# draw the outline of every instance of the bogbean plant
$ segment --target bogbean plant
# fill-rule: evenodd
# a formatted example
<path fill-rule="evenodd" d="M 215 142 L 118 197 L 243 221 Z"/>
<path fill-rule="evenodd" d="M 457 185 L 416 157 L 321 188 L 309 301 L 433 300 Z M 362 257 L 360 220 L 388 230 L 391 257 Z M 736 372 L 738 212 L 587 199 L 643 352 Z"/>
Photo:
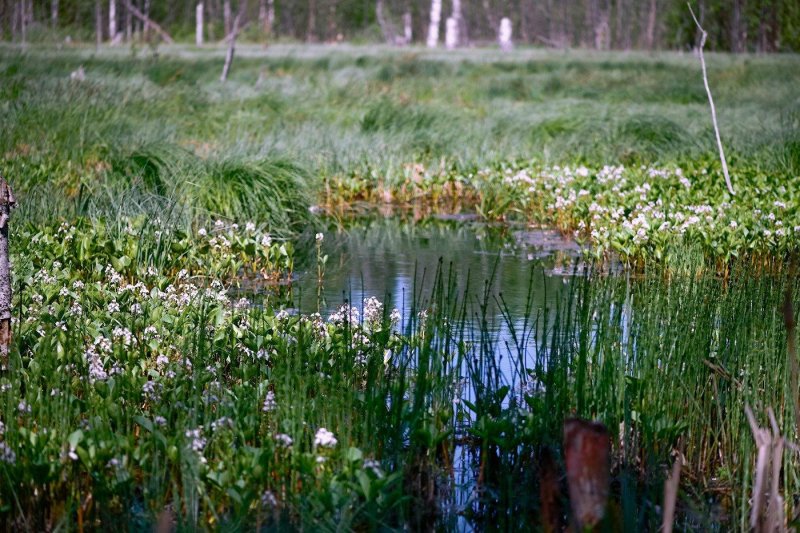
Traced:
<path fill-rule="evenodd" d="M 139 220 L 127 220 L 120 231 L 112 231 L 101 221 L 79 220 L 55 226 L 29 226 L 14 233 L 14 347 L 10 372 L 0 376 L 0 515 L 4 523 L 36 530 L 72 524 L 100 527 L 126 520 L 131 524 L 153 524 L 163 512 L 188 526 L 222 527 L 248 520 L 247 525 L 295 523 L 303 517 L 335 523 L 378 523 L 399 506 L 398 475 L 385 473 L 377 453 L 374 413 L 357 409 L 367 390 L 388 394 L 395 390 L 381 385 L 392 357 L 407 342 L 391 328 L 399 314 L 385 312 L 379 300 L 368 301 L 360 317 L 357 308 L 344 308 L 325 321 L 321 316 L 291 316 L 285 311 L 273 312 L 280 300 L 262 305 L 228 296 L 234 278 L 245 270 L 276 281 L 291 274 L 293 254 L 288 243 L 276 242 L 250 224 L 239 226 L 219 222 L 187 232 Z M 380 396 L 369 405 L 385 412 L 391 402 Z"/>
<path fill-rule="evenodd" d="M 728 195 L 717 163 L 696 162 L 683 167 L 675 166 L 546 166 L 534 161 L 503 164 L 466 173 L 441 166 L 427 168 L 417 165 L 407 167 L 404 178 L 390 184 L 382 183 L 369 173 L 356 173 L 330 180 L 328 201 L 333 202 L 390 197 L 397 201 L 427 201 L 445 209 L 450 205 L 475 209 L 486 219 L 515 219 L 538 225 L 555 226 L 585 245 L 590 255 L 596 259 L 607 258 L 613 254 L 629 264 L 641 266 L 648 262 L 680 263 L 685 250 L 694 248 L 721 266 L 736 257 L 765 258 L 772 254 L 783 254 L 800 249 L 800 204 L 796 194 L 798 177 L 770 175 L 751 167 L 734 168 L 736 196 Z M 456 195 L 462 204 L 452 204 Z"/>

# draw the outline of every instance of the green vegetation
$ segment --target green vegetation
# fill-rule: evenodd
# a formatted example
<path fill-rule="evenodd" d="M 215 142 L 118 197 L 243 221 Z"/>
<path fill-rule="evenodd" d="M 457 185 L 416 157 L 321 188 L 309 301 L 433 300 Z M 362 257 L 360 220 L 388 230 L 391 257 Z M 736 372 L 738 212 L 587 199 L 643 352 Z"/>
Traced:
<path fill-rule="evenodd" d="M 31 48 L 0 47 L 0 171 L 14 187 L 20 207 L 12 216 L 11 240 L 14 275 L 14 334 L 10 372 L 0 375 L 0 520 L 15 529 L 98 528 L 119 522 L 146 529 L 164 515 L 183 528 L 370 529 L 476 524 L 523 530 L 537 525 L 540 456 L 549 453 L 559 462 L 562 420 L 572 415 L 602 420 L 614 438 L 613 502 L 607 525 L 657 529 L 663 477 L 676 449 L 686 456 L 679 514 L 683 528 L 746 527 L 755 448 L 742 406 L 775 407 L 782 433 L 796 440 L 795 403 L 780 304 L 786 291 L 797 300 L 797 280 L 783 262 L 798 250 L 800 153 L 799 58 L 711 56 L 710 73 L 737 194 L 730 198 L 722 182 L 698 66 L 691 56 L 670 55 L 465 51 L 449 53 L 349 48 L 243 47 L 228 83 L 218 83 L 221 51 L 175 47 L 158 51 Z M 493 293 L 461 294 L 459 280 L 441 269 L 430 291 L 416 291 L 412 313 L 404 318 L 374 299 L 327 316 L 291 314 L 290 282 L 297 259 L 322 278 L 325 258 L 310 240 L 322 227 L 313 204 L 347 205 L 357 200 L 404 202 L 440 211 L 476 211 L 485 219 L 517 220 L 576 233 L 598 260 L 560 289 L 552 304 L 503 314 L 512 340 L 500 338 L 487 319 Z M 787 455 L 780 483 L 790 512 L 798 485 L 798 456 Z M 608 276 L 606 267 L 620 259 L 629 267 L 625 276 Z M 517 288 L 536 298 L 535 267 L 530 285 Z M 708 500 L 721 512 L 709 519 Z M 70 79 L 82 65 L 86 79 Z"/>

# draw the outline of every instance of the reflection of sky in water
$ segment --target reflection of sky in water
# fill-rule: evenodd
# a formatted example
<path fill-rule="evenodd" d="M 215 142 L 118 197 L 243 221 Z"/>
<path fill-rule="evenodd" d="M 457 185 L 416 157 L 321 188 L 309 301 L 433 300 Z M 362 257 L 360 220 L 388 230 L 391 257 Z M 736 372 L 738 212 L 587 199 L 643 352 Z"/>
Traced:
<path fill-rule="evenodd" d="M 488 302 L 485 316 L 489 338 L 483 337 L 485 347 L 488 342 L 504 380 L 513 390 L 517 388 L 525 368 L 534 368 L 537 351 L 531 329 L 538 313 L 548 307 L 552 309 L 567 296 L 569 276 L 573 271 L 575 247 L 549 232 L 525 232 L 491 229 L 484 225 L 435 222 L 414 225 L 401 223 L 396 219 L 374 219 L 369 222 L 349 228 L 346 233 L 327 233 L 323 245 L 323 253 L 329 256 L 325 271 L 320 310 L 325 319 L 347 301 L 362 311 L 364 299 L 375 297 L 386 304 L 387 312 L 394 308 L 401 310 L 404 325 L 408 323 L 415 301 L 425 303 L 429 301 L 437 272 L 443 271 L 447 285 L 452 285 L 459 300 L 467 303 L 464 339 L 479 344 L 481 340 L 481 303 Z M 454 458 L 455 478 L 454 504 L 462 509 L 470 498 L 475 479 L 468 448 L 459 445 Z M 299 310 L 305 314 L 317 311 L 317 269 L 312 266 L 295 284 Z M 468 386 L 463 389 L 463 399 L 473 400 L 472 389 Z M 467 522 L 459 520 L 458 529 L 469 528 Z M 519 350 L 524 355 L 520 365 Z M 512 326 L 518 341 L 512 334 Z"/>

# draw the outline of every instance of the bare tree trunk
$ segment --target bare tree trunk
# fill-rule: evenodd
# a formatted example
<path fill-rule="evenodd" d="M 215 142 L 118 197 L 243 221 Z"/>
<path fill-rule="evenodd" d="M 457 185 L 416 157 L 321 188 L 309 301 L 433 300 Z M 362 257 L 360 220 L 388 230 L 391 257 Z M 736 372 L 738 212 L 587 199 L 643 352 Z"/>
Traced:
<path fill-rule="evenodd" d="M 434 48 L 438 45 L 439 35 L 439 30 L 441 19 L 442 0 L 431 0 L 430 20 L 427 38 L 427 46 L 430 48 Z"/>
<path fill-rule="evenodd" d="M 125 38 L 126 42 L 131 41 L 133 35 L 132 18 L 130 10 L 126 9 L 125 12 Z"/>
<path fill-rule="evenodd" d="M 260 0 L 259 5 L 259 25 L 266 36 L 270 36 L 272 29 L 272 18 L 274 18 L 274 5 L 272 0 L 268 1 L 269 0 Z"/>
<path fill-rule="evenodd" d="M 316 34 L 316 0 L 308 0 L 308 15 L 307 19 L 306 40 L 309 42 L 316 42 L 317 39 Z"/>
<path fill-rule="evenodd" d="M 10 187 L 4 178 L 0 174 L 0 370 L 7 370 L 9 357 L 8 357 L 11 340 L 11 279 L 10 264 L 8 255 L 9 237 L 8 225 L 11 209 L 16 203 Z"/>
<path fill-rule="evenodd" d="M 395 30 L 390 21 L 386 19 L 384 11 L 384 0 L 376 0 L 375 8 L 376 12 L 376 18 L 378 22 L 385 41 L 389 44 L 395 44 L 396 38 Z"/>
<path fill-rule="evenodd" d="M 224 33 L 227 37 L 231 32 L 231 16 L 232 18 L 230 0 L 224 0 L 223 7 L 223 17 Z"/>
<path fill-rule="evenodd" d="M 51 0 L 51 27 L 55 30 L 58 26 L 58 20 L 59 0 Z"/>
<path fill-rule="evenodd" d="M 247 2 L 243 0 L 239 6 L 239 10 L 233 22 L 233 28 L 229 40 L 229 44 L 223 69 L 220 80 L 223 84 L 227 79 L 233 61 L 235 50 L 235 42 L 240 29 L 240 22 L 242 17 L 246 10 L 246 6 Z"/>
<path fill-rule="evenodd" d="M 740 0 L 733 0 L 731 8 L 731 31 L 730 35 L 731 41 L 731 51 L 735 53 L 741 53 L 741 22 L 742 8 Z"/>
<path fill-rule="evenodd" d="M 20 14 L 20 21 L 21 39 L 24 45 L 27 41 L 27 33 L 28 17 L 27 13 L 28 9 L 27 4 L 27 0 L 23 0 L 21 3 Z"/>
<path fill-rule="evenodd" d="M 267 22 L 270 34 L 275 33 L 275 9 L 274 0 L 267 0 Z"/>
<path fill-rule="evenodd" d="M 145 19 L 141 19 L 143 24 L 143 28 L 144 40 L 149 41 L 150 24 L 148 24 L 150 10 L 150 0 L 144 0 L 143 9 L 142 13 Z"/>
<path fill-rule="evenodd" d="M 199 2 L 196 7 L 196 46 L 203 46 L 203 34 L 204 22 L 203 24 L 204 7 L 203 2 Z"/>
<path fill-rule="evenodd" d="M 115 40 L 117 33 L 116 3 L 116 0 L 109 0 L 109 39 L 113 44 Z"/>
<path fill-rule="evenodd" d="M 466 43 L 466 24 L 463 15 L 462 4 L 461 0 L 452 0 L 452 16 L 455 20 L 457 25 L 456 46 L 460 46 Z"/>
<path fill-rule="evenodd" d="M 657 0 L 650 0 L 650 7 L 648 17 L 646 33 L 646 42 L 648 50 L 653 50 L 655 42 L 655 30 L 657 14 Z"/>
<path fill-rule="evenodd" d="M 99 48 L 102 42 L 103 33 L 102 8 L 100 0 L 95 0 L 95 11 L 96 33 L 96 48 L 100 49 Z"/>
<path fill-rule="evenodd" d="M 413 25 L 412 16 L 410 12 L 406 12 L 403 14 L 404 36 L 404 44 L 411 44 L 413 37 Z"/>

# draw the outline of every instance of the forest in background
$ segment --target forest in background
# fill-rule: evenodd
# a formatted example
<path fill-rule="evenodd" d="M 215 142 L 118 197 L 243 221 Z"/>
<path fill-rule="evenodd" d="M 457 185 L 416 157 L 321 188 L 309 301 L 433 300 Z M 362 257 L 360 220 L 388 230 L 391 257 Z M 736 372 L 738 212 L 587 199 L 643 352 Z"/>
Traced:
<path fill-rule="evenodd" d="M 689 50 L 697 44 L 697 33 L 685 0 L 248 0 L 9 0 L 0 0 L 0 40 L 19 42 L 90 41 L 123 43 L 164 39 L 164 33 L 177 40 L 195 41 L 198 5 L 203 4 L 203 32 L 206 42 L 217 42 L 230 34 L 238 14 L 244 39 L 268 43 L 277 40 L 315 42 L 386 42 L 397 45 L 420 43 L 443 46 L 448 21 L 459 30 L 450 45 L 463 46 L 487 44 L 497 41 L 502 19 L 509 18 L 513 43 L 558 48 L 627 49 L 650 50 L 660 49 Z M 737 52 L 792 52 L 800 49 L 800 2 L 792 0 L 699 0 L 692 4 L 708 35 L 707 47 L 711 50 Z M 161 32 L 145 20 L 155 23 Z"/>

